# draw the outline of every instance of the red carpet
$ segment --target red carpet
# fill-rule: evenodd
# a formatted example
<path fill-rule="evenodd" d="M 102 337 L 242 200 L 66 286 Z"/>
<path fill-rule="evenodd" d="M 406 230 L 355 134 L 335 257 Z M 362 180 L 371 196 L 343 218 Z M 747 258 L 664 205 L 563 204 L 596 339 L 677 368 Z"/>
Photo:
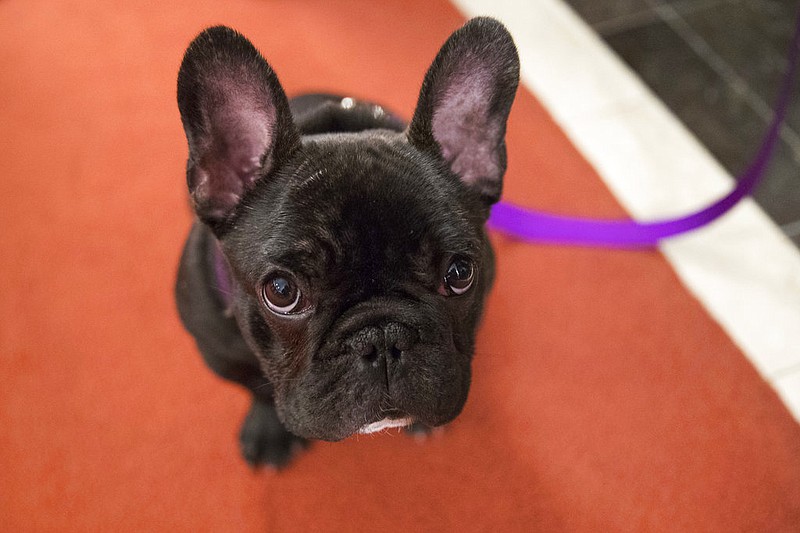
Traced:
<path fill-rule="evenodd" d="M 619 252 L 525 245 L 498 239 L 499 276 L 479 338 L 472 393 L 462 417 L 423 445 L 398 433 L 356 438 L 338 444 L 316 443 L 285 472 L 251 472 L 238 455 L 236 434 L 247 404 L 246 393 L 211 376 L 179 323 L 172 299 L 172 283 L 180 247 L 191 220 L 184 186 L 185 142 L 175 101 L 176 73 L 185 46 L 201 28 L 218 22 L 234 26 L 250 37 L 272 63 L 290 94 L 319 88 L 378 99 L 409 117 L 425 70 L 444 38 L 464 21 L 445 1 L 336 2 L 246 1 L 207 3 L 186 0 L 135 7 L 125 2 L 7 0 L 0 3 L 0 438 L 0 529 L 7 531 L 643 531 L 797 531 L 800 524 L 800 428 L 728 337 L 684 288 L 658 252 Z M 625 213 L 531 94 L 522 90 L 511 114 L 506 199 L 565 212 L 617 216 Z"/>

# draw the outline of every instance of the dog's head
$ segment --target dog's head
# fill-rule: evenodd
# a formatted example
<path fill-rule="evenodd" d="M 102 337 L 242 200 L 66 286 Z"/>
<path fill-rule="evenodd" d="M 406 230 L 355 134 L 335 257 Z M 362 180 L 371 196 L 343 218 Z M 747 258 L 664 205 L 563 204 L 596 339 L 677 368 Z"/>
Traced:
<path fill-rule="evenodd" d="M 233 309 L 241 329 L 274 389 L 277 410 L 288 429 L 302 436 L 335 441 L 352 434 L 417 421 L 430 426 L 442 425 L 459 415 L 467 396 L 476 327 L 493 274 L 493 259 L 484 228 L 491 205 L 499 199 L 506 162 L 504 138 L 506 121 L 517 87 L 519 64 L 513 41 L 500 22 L 475 18 L 448 38 L 426 75 L 413 118 L 407 130 L 372 129 L 356 133 L 300 135 L 276 74 L 247 39 L 226 27 L 211 28 L 199 35 L 187 50 L 178 79 L 178 101 L 189 145 L 188 184 L 195 211 L 219 239 L 234 280 Z"/>

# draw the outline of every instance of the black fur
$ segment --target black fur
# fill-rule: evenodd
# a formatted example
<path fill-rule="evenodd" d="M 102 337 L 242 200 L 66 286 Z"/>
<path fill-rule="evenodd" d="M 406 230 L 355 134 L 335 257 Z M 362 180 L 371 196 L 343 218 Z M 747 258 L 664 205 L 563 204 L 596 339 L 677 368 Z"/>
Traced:
<path fill-rule="evenodd" d="M 272 70 L 244 37 L 222 26 L 206 30 L 190 45 L 179 74 L 178 101 L 189 144 L 188 184 L 199 219 L 192 228 L 180 264 L 176 293 L 180 315 L 210 367 L 217 373 L 250 389 L 255 397 L 241 434 L 243 456 L 252 464 L 283 465 L 307 439 L 339 440 L 378 420 L 412 417 L 416 427 L 444 425 L 461 413 L 469 389 L 475 332 L 494 273 L 492 253 L 484 229 L 489 206 L 499 198 L 505 162 L 504 126 L 516 89 L 519 63 L 510 36 L 498 21 L 475 18 L 448 40 L 427 75 L 409 131 L 397 117 L 376 105 L 329 95 L 306 95 L 288 102 Z M 264 282 L 276 270 L 295 276 L 302 292 L 303 312 L 286 316 L 271 312 L 260 295 Z M 471 259 L 478 270 L 472 289 L 455 296 L 442 284 L 447 267 L 454 255 Z M 452 83 L 464 79 L 468 92 L 452 88 Z M 479 80 L 468 78 L 472 67 L 482 72 Z M 458 116 L 442 115 L 455 108 Z M 256 169 L 245 162 L 258 160 Z M 219 292 L 228 285 L 231 295 Z"/>

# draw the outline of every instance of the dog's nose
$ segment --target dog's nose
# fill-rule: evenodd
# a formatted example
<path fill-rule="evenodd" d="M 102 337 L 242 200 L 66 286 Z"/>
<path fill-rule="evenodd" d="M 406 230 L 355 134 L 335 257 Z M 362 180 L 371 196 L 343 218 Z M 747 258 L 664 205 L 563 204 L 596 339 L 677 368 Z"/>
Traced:
<path fill-rule="evenodd" d="M 385 378 L 387 383 L 391 377 L 391 367 L 401 362 L 405 353 L 413 347 L 417 339 L 415 332 L 402 324 L 392 322 L 382 326 L 368 326 L 353 334 L 348 341 L 352 354 L 359 359 L 364 368 L 375 372 Z"/>

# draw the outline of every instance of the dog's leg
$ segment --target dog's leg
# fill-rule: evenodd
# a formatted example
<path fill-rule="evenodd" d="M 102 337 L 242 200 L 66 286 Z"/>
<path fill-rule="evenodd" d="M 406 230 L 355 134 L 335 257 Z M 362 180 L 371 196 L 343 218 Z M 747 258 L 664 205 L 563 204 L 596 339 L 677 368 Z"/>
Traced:
<path fill-rule="evenodd" d="M 240 434 L 241 453 L 246 461 L 253 467 L 262 464 L 280 468 L 286 465 L 295 454 L 307 446 L 307 441 L 289 432 L 279 420 L 274 403 L 270 400 L 266 401 L 254 395 L 252 404 L 245 418 Z"/>

